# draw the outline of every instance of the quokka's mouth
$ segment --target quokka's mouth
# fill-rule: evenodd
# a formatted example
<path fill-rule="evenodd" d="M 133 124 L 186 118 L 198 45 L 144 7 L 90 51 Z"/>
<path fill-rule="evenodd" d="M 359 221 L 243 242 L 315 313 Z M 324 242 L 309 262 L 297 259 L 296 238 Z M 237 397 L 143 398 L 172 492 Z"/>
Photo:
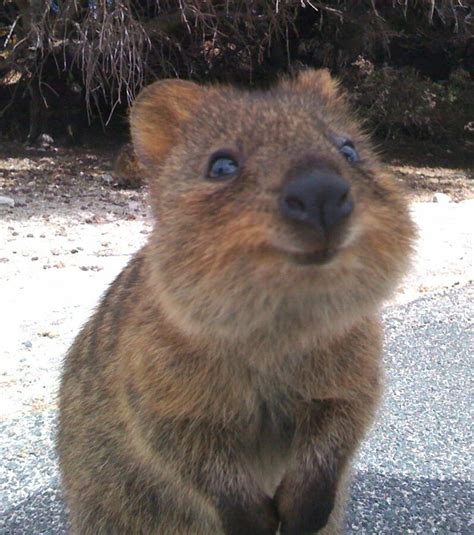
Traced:
<path fill-rule="evenodd" d="M 312 252 L 303 252 L 299 253 L 291 252 L 284 252 L 284 254 L 292 263 L 297 264 L 302 266 L 317 265 L 322 265 L 326 264 L 334 258 L 337 253 L 337 249 L 333 248 L 329 249 L 325 249 L 319 250 Z"/>
<path fill-rule="evenodd" d="M 275 255 L 281 259 L 291 264 L 302 266 L 323 266 L 328 264 L 345 248 L 345 244 L 342 243 L 341 236 L 332 236 L 329 238 L 323 238 L 316 240 L 312 239 L 312 244 L 309 240 L 281 239 L 273 239 L 266 248 L 269 253 L 273 256 Z"/>

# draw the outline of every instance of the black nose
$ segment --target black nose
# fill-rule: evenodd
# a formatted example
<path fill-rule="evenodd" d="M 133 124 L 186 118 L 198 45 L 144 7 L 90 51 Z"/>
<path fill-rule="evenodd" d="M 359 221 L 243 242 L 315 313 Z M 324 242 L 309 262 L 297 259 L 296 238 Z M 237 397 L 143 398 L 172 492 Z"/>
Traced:
<path fill-rule="evenodd" d="M 322 231 L 326 234 L 352 212 L 354 205 L 350 195 L 350 186 L 348 182 L 338 175 L 330 171 L 322 170 L 311 170 L 303 173 L 286 183 L 281 194 L 279 201 L 281 212 L 286 218 L 303 224 L 317 230 Z"/>

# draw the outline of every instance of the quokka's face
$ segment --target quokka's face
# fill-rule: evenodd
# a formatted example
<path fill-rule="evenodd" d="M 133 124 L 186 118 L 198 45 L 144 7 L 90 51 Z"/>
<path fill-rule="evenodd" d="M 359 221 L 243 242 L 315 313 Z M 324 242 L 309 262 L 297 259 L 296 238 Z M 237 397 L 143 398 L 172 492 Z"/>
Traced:
<path fill-rule="evenodd" d="M 325 71 L 307 71 L 294 81 L 285 81 L 270 92 L 245 93 L 225 88 L 205 88 L 182 82 L 164 82 L 145 91 L 132 112 L 132 132 L 137 151 L 148 170 L 157 223 L 154 235 L 157 266 L 169 292 L 188 306 L 200 307 L 197 318 L 203 314 L 202 310 L 212 309 L 214 321 L 235 319 L 239 306 L 249 314 L 276 310 L 282 301 L 300 298 L 302 302 L 320 295 L 346 293 L 348 301 L 363 287 L 374 300 L 386 294 L 405 267 L 413 230 L 405 204 L 373 154 L 368 143 L 351 117 L 344 98 Z"/>

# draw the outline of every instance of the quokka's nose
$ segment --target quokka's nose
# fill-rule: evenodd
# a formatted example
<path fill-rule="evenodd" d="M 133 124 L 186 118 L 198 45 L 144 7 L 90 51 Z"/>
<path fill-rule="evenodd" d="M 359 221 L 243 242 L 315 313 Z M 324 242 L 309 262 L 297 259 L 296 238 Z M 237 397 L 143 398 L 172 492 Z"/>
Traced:
<path fill-rule="evenodd" d="M 330 171 L 317 169 L 306 171 L 286 183 L 280 196 L 279 203 L 281 212 L 285 218 L 323 232 L 327 234 L 339 223 L 343 221 L 353 211 L 354 203 L 350 195 L 350 184 L 340 176 Z"/>

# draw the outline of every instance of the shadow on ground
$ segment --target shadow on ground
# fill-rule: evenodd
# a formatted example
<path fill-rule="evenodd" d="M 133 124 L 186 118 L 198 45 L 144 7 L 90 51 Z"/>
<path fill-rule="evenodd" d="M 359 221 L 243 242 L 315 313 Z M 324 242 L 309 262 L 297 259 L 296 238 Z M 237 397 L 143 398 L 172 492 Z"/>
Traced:
<path fill-rule="evenodd" d="M 402 533 L 449 533 L 466 534 L 471 533 L 469 525 L 470 510 L 473 498 L 473 486 L 468 482 L 454 480 L 418 479 L 403 476 L 397 477 L 374 473 L 359 473 L 353 478 L 352 495 L 348 509 L 347 533 L 387 534 Z M 56 479 L 50 488 L 39 490 L 6 512 L 0 528 L 1 535 L 63 535 L 67 534 L 65 510 L 58 487 L 58 483 Z"/>

